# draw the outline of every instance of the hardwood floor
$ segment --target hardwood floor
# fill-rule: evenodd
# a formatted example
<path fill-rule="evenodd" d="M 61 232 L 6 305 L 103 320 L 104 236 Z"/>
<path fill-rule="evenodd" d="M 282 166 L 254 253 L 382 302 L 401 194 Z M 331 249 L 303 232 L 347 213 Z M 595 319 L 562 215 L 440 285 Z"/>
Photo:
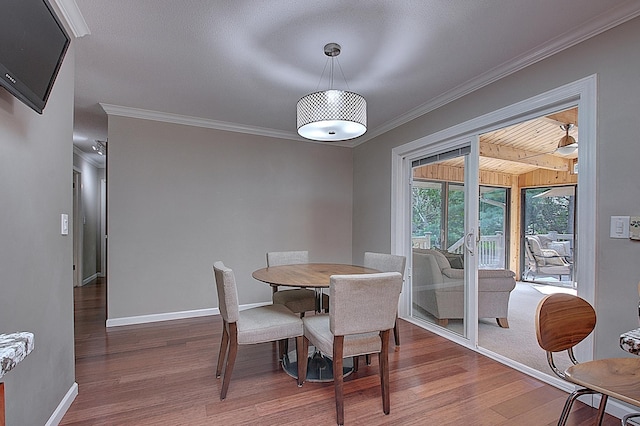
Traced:
<path fill-rule="evenodd" d="M 218 316 L 105 329 L 105 286 L 100 282 L 74 289 L 75 303 L 76 379 L 79 386 L 79 394 L 64 417 L 61 425 L 331 425 L 336 423 L 333 384 L 307 383 L 301 388 L 278 365 L 273 344 L 241 346 L 226 400 L 219 401 L 220 381 L 214 376 L 223 323 Z M 371 367 L 360 362 L 360 370 L 345 380 L 345 424 L 377 425 L 555 425 L 564 404 L 566 393 L 399 319 L 402 346 L 390 351 L 391 414 L 383 415 L 379 386 L 377 357 L 373 357 Z M 596 410 L 577 402 L 568 424 L 574 426 L 592 424 Z M 607 415 L 604 425 L 619 425 L 618 419 Z"/>

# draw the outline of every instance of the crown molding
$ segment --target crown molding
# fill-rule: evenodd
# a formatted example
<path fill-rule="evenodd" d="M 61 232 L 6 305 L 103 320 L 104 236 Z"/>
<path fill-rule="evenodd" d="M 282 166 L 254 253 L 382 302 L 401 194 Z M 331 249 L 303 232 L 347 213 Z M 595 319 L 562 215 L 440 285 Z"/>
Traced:
<path fill-rule="evenodd" d="M 79 38 L 90 34 L 90 31 L 83 16 L 78 7 L 75 0 L 53 0 L 65 20 L 76 38 Z"/>
<path fill-rule="evenodd" d="M 316 143 L 327 145 L 350 147 L 349 141 L 339 142 L 327 142 L 310 140 L 300 137 L 297 133 L 266 128 L 254 126 L 250 126 L 227 122 L 163 112 L 135 108 L 103 103 L 99 103 L 107 115 L 149 120 L 190 126 L 208 128 L 219 130 L 262 136 L 283 139 L 292 140 L 309 143 Z"/>
<path fill-rule="evenodd" d="M 93 158 L 89 155 L 75 146 L 73 146 L 73 152 L 80 157 L 85 161 L 89 163 L 93 166 L 99 169 L 104 168 L 105 168 L 105 165 L 98 162 Z"/>
<path fill-rule="evenodd" d="M 615 27 L 640 15 L 640 4 L 636 1 L 632 0 L 593 19 L 577 29 L 573 29 L 556 38 L 490 70 L 446 92 L 426 103 L 378 127 L 357 140 L 351 147 L 355 147 L 404 124 L 492 83 L 529 66 Z"/>
<path fill-rule="evenodd" d="M 178 124 L 242 133 L 285 139 L 301 140 L 301 138 L 295 133 L 254 126 L 248 126 L 239 124 L 189 116 L 175 114 L 141 109 L 102 103 L 99 104 L 107 114 L 113 116 L 119 116 Z"/>

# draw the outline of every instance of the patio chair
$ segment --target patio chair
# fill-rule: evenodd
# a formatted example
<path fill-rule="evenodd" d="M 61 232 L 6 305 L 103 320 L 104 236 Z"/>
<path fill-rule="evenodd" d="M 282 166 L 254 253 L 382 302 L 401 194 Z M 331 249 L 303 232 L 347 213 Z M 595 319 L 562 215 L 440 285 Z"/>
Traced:
<path fill-rule="evenodd" d="M 563 275 L 571 277 L 572 271 L 572 265 L 566 259 L 566 257 L 561 255 L 556 250 L 542 248 L 541 244 L 536 236 L 528 235 L 525 238 L 525 251 L 528 263 L 525 275 L 533 274 L 535 276 L 543 275 L 550 276 L 558 276 L 561 281 Z"/>

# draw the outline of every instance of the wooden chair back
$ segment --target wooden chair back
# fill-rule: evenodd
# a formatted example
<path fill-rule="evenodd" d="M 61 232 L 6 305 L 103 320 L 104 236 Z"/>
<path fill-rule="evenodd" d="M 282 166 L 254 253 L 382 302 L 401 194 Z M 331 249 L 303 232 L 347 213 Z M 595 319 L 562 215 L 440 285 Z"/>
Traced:
<path fill-rule="evenodd" d="M 536 334 L 539 346 L 548 352 L 558 352 L 571 349 L 587 337 L 594 330 L 596 323 L 596 315 L 592 306 L 582 298 L 569 294 L 557 293 L 546 296 L 539 302 L 536 312 Z"/>

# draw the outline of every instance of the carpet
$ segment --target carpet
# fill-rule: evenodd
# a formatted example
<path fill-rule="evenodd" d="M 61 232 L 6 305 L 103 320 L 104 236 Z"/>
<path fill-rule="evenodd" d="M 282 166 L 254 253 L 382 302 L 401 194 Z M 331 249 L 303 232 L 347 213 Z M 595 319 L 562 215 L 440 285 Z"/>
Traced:
<path fill-rule="evenodd" d="M 510 297 L 508 321 L 510 328 L 506 329 L 500 328 L 496 323 L 495 319 L 479 319 L 479 346 L 547 374 L 553 374 L 547 362 L 545 351 L 538 346 L 536 337 L 535 324 L 535 312 L 539 301 L 547 294 L 560 291 L 573 290 L 554 286 L 535 285 L 518 282 Z M 564 352 L 553 356 L 559 369 L 563 369 L 571 365 L 569 358 Z"/>

